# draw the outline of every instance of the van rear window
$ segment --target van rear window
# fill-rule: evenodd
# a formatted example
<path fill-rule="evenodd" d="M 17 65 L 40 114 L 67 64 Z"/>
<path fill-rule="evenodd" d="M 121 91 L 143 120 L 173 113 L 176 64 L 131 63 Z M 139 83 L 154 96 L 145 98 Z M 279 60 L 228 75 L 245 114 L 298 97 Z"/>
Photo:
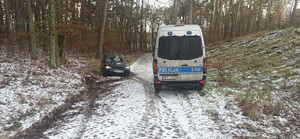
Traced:
<path fill-rule="evenodd" d="M 159 38 L 159 42 L 158 55 L 159 57 L 170 60 L 188 60 L 200 57 L 203 55 L 202 48 L 202 40 L 200 36 L 164 36 Z"/>

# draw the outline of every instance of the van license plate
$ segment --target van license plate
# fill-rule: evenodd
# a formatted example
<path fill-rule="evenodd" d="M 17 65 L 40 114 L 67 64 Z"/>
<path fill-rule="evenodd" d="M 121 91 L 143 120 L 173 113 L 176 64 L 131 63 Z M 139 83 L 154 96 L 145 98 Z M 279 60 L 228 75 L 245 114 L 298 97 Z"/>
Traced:
<path fill-rule="evenodd" d="M 162 76 L 162 79 L 165 80 L 176 80 L 177 78 L 177 76 Z"/>

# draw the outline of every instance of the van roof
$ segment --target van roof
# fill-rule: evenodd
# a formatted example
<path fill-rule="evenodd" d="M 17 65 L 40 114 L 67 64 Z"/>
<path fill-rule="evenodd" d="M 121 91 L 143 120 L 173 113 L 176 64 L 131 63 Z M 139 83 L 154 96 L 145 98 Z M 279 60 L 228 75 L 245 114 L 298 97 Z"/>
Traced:
<path fill-rule="evenodd" d="M 199 25 L 168 25 L 164 26 L 161 26 L 160 25 L 159 30 L 163 31 L 174 30 L 172 31 L 177 30 L 201 30 Z"/>

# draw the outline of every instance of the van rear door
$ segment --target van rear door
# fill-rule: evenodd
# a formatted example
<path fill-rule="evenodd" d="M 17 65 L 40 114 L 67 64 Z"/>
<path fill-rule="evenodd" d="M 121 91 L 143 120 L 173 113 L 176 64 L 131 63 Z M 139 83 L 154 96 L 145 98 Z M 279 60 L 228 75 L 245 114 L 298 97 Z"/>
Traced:
<path fill-rule="evenodd" d="M 164 81 L 168 80 L 173 81 L 189 81 L 198 80 L 202 79 L 203 75 L 203 57 L 202 38 L 199 36 L 163 36 L 159 38 L 158 57 L 158 69 L 159 77 L 158 75 L 159 80 L 164 80 Z"/>
<path fill-rule="evenodd" d="M 182 69 L 180 73 L 180 79 L 186 81 L 201 80 L 203 76 L 203 57 L 202 38 L 199 36 L 181 36 L 180 39 L 180 48 L 181 48 L 180 52 L 180 56 L 178 59 L 182 60 L 180 61 Z"/>
<path fill-rule="evenodd" d="M 181 61 L 179 60 L 178 59 L 178 55 L 180 52 L 180 37 L 178 36 L 163 36 L 159 38 L 158 57 L 158 78 L 159 80 L 170 81 L 175 81 L 180 80 L 179 78 Z"/>

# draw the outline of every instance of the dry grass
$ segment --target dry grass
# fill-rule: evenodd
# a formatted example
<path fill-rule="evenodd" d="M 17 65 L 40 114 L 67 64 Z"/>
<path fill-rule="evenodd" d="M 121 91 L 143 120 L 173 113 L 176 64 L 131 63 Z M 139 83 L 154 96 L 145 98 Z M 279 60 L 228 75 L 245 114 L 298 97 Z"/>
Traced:
<path fill-rule="evenodd" d="M 80 74 L 84 75 L 88 75 L 91 76 L 96 77 L 101 75 L 101 60 L 99 59 L 90 59 L 88 62 L 88 63 L 87 67 L 86 67 L 80 71 Z"/>
<path fill-rule="evenodd" d="M 244 115 L 249 117 L 250 119 L 254 120 L 258 120 L 262 118 L 261 116 L 264 114 L 277 116 L 282 112 L 283 108 L 283 106 L 281 102 L 273 102 L 273 100 L 271 96 L 265 96 L 265 92 L 261 92 L 257 93 L 249 92 L 250 93 L 242 94 L 236 97 L 236 99 L 239 105 L 242 109 Z"/>
<path fill-rule="evenodd" d="M 37 104 L 38 104 L 39 108 L 42 110 L 44 110 L 49 103 L 50 101 L 48 100 L 50 99 L 44 96 L 42 96 L 39 100 Z"/>
<path fill-rule="evenodd" d="M 238 41 L 244 40 L 248 40 L 252 38 L 256 38 L 264 35 L 269 31 L 258 31 L 260 32 L 255 32 L 255 33 L 244 36 L 233 38 L 235 39 L 232 39 L 233 42 Z"/>
<path fill-rule="evenodd" d="M 284 87 L 288 80 L 296 80 L 300 78 L 299 73 L 295 72 L 295 69 L 299 69 L 299 61 L 295 53 L 296 49 L 299 45 L 299 34 L 294 34 L 292 29 L 287 29 L 285 30 L 275 31 L 268 33 L 265 31 L 250 35 L 237 38 L 221 45 L 211 46 L 209 47 L 214 48 L 208 56 L 208 69 L 213 69 L 207 71 L 214 77 L 209 81 L 218 82 L 214 87 L 225 88 L 230 88 L 236 90 L 242 93 L 234 93 L 236 100 L 242 109 L 244 114 L 254 120 L 260 119 L 262 114 L 273 115 L 280 115 L 286 108 L 279 94 L 290 92 L 296 99 L 300 94 L 299 87 L 291 86 L 287 88 Z M 292 97 L 290 100 L 294 100 Z"/>
<path fill-rule="evenodd" d="M 26 99 L 24 95 L 21 93 L 16 93 L 16 94 L 18 97 L 19 102 L 23 104 L 24 103 L 26 103 Z"/>
<path fill-rule="evenodd" d="M 140 52 L 136 52 L 133 54 L 125 55 L 125 58 L 130 61 L 129 64 L 130 65 L 133 63 L 139 58 L 146 53 Z"/>
<path fill-rule="evenodd" d="M 99 59 L 92 59 L 88 61 L 88 65 L 91 67 L 96 68 L 100 68 L 101 66 L 101 60 Z"/>
<path fill-rule="evenodd" d="M 10 134 L 12 133 L 9 132 L 4 132 L 6 133 L 1 133 L 0 138 L 3 139 L 8 139 Z"/>

